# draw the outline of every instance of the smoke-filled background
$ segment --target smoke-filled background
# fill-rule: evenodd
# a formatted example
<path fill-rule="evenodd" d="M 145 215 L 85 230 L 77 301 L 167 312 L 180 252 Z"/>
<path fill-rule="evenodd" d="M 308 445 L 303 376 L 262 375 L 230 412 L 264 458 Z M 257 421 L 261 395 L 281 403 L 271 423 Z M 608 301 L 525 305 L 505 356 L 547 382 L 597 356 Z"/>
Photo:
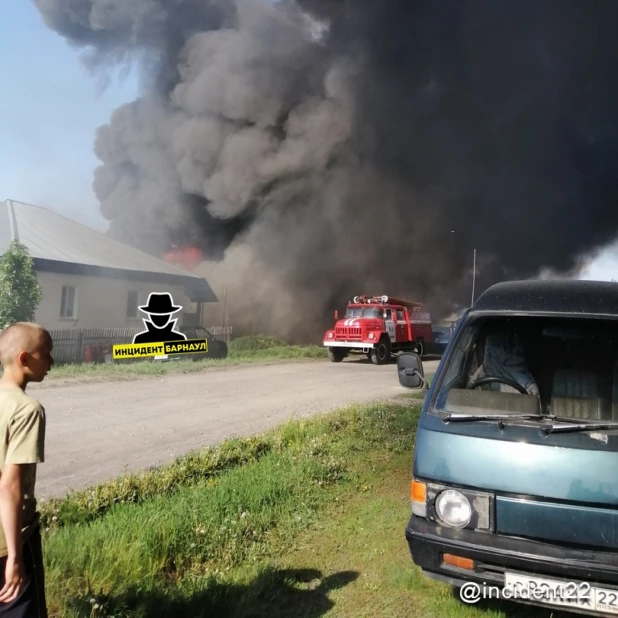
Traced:
<path fill-rule="evenodd" d="M 47 24 L 83 51 L 94 72 L 121 63 L 139 64 L 143 77 L 143 97 L 116 110 L 108 123 L 97 131 L 94 148 L 102 163 L 93 176 L 102 214 L 111 221 L 109 234 L 160 257 L 171 247 L 199 246 L 206 261 L 198 267 L 218 293 L 227 290 L 228 320 L 238 332 L 249 329 L 318 342 L 324 328 L 332 324 L 332 312 L 355 294 L 389 294 L 426 302 L 438 318 L 469 302 L 473 249 L 477 249 L 477 292 L 497 280 L 534 277 L 544 268 L 567 274 L 577 271 L 582 261 L 615 238 L 618 227 L 618 87 L 618 47 L 615 43 L 618 4 L 613 0 L 303 0 L 34 0 Z"/>

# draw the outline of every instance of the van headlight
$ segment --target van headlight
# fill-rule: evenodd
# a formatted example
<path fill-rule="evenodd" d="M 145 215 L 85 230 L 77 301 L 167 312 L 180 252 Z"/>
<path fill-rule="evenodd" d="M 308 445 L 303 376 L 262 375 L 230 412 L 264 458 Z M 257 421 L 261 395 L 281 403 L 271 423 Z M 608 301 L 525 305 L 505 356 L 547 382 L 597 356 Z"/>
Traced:
<path fill-rule="evenodd" d="M 470 502 L 461 492 L 454 490 L 445 490 L 436 498 L 435 505 L 436 513 L 443 522 L 452 527 L 459 528 L 465 527 L 470 521 L 472 516 L 472 508 Z"/>

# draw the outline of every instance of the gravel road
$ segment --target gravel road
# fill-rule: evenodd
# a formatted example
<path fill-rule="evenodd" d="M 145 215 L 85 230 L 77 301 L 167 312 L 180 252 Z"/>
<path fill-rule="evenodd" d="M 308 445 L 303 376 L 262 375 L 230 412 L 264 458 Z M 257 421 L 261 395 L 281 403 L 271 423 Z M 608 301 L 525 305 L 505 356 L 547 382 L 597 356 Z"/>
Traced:
<path fill-rule="evenodd" d="M 69 489 L 79 489 L 117 476 L 127 471 L 168 463 L 175 457 L 231 437 L 245 436 L 264 431 L 292 417 L 306 416 L 351 403 L 390 398 L 407 391 L 398 384 L 395 364 L 376 367 L 363 359 L 334 364 L 319 361 L 223 368 L 196 374 L 184 374 L 131 381 L 65 385 L 32 385 L 28 391 L 45 405 L 47 416 L 46 461 L 39 466 L 37 476 L 37 497 L 61 496 Z M 435 372 L 437 361 L 424 362 L 426 374 Z"/>

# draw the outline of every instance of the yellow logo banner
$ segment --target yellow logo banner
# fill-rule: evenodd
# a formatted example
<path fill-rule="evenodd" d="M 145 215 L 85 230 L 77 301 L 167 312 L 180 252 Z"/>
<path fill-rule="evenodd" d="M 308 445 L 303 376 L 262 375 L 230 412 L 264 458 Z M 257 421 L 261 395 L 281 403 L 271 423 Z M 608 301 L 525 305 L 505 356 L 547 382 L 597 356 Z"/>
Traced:
<path fill-rule="evenodd" d="M 187 354 L 208 351 L 208 339 L 193 339 L 191 340 L 185 340 L 166 342 L 134 344 L 135 343 L 114 345 L 112 351 L 114 359 L 129 358 L 136 358 L 160 356 L 172 354 Z"/>

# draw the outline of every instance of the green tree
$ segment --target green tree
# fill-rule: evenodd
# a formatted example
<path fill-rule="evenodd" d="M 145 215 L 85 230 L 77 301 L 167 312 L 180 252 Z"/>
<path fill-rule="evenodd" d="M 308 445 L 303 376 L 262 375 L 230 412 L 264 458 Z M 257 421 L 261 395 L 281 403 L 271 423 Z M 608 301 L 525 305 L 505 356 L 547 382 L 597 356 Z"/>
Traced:
<path fill-rule="evenodd" d="M 12 323 L 18 321 L 32 322 L 37 308 L 42 298 L 42 292 L 34 268 L 34 262 L 26 247 L 17 240 L 13 240 L 6 251 L 0 259 L 0 331 Z"/>

